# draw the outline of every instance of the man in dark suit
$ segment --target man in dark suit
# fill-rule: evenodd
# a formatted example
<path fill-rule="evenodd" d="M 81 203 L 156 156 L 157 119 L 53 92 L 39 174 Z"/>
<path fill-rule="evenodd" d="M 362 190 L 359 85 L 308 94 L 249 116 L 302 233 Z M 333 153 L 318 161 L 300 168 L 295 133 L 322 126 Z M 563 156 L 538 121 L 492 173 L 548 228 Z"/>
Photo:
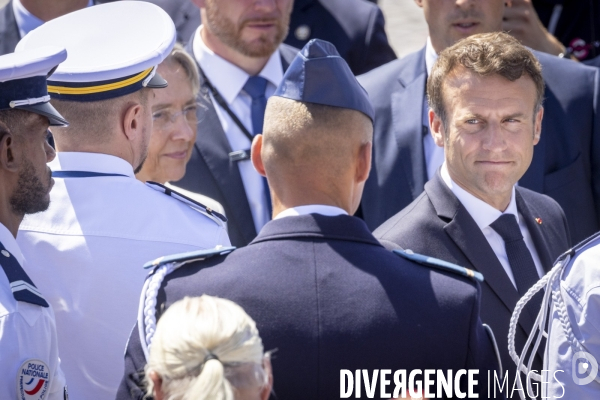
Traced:
<path fill-rule="evenodd" d="M 542 118 L 545 112 L 542 106 L 543 82 L 539 63 L 533 54 L 506 33 L 489 33 L 471 36 L 444 50 L 435 65 L 428 80 L 427 93 L 430 100 L 429 122 L 436 145 L 445 149 L 445 162 L 432 179 L 425 184 L 425 191 L 407 207 L 380 226 L 374 233 L 386 247 L 408 249 L 476 270 L 483 274 L 481 320 L 492 327 L 497 336 L 504 369 L 509 371 L 509 382 L 514 382 L 516 368 L 508 354 L 507 339 L 509 321 L 516 303 L 541 276 L 550 270 L 555 258 L 571 246 L 566 219 L 559 205 L 551 198 L 516 185 L 531 163 L 535 144 L 539 146 Z M 516 344 L 522 347 L 539 309 L 539 303 L 521 319 Z"/>
<path fill-rule="evenodd" d="M 281 43 L 287 32 L 293 0 L 280 0 L 275 2 L 254 4 L 248 9 L 240 6 L 240 0 L 193 0 L 200 8 L 205 24 L 196 29 L 187 46 L 188 51 L 198 63 L 200 70 L 200 89 L 198 101 L 201 105 L 198 109 L 198 133 L 194 150 L 187 166 L 186 175 L 175 185 L 211 197 L 223 205 L 228 221 L 228 231 L 232 244 L 239 247 L 248 244 L 271 217 L 267 183 L 253 168 L 249 159 L 251 141 L 254 134 L 261 132 L 266 101 L 281 81 L 284 72 L 297 50 Z"/>
<path fill-rule="evenodd" d="M 374 165 L 366 185 L 361 207 L 363 216 L 371 230 L 405 207 L 422 193 L 425 182 L 432 178 L 443 160 L 443 151 L 436 147 L 430 134 L 426 118 L 427 108 L 425 93 L 425 82 L 439 52 L 461 39 L 475 33 L 501 31 L 504 4 L 502 0 L 455 2 L 435 0 L 416 0 L 424 9 L 430 36 L 425 48 L 400 60 L 389 63 L 360 77 L 359 81 L 368 92 L 376 110 L 374 142 Z M 520 186 L 548 195 L 557 201 L 565 211 L 573 241 L 579 241 L 600 229 L 600 117 L 600 73 L 597 69 L 542 53 L 534 52 L 540 61 L 546 86 L 544 97 L 545 114 L 540 142 L 536 147 L 531 165 L 519 182 Z"/>
<path fill-rule="evenodd" d="M 397 58 L 387 39 L 383 14 L 377 5 L 365 0 L 295 0 L 290 20 L 290 29 L 284 43 L 297 48 L 301 48 L 310 40 L 314 38 L 322 39 L 333 43 L 342 57 L 346 60 L 355 75 L 365 73 Z M 193 33 L 201 23 L 201 18 L 191 0 L 143 0 L 151 2 L 163 8 L 171 17 L 176 25 L 178 40 L 185 44 Z"/>
<path fill-rule="evenodd" d="M 252 160 L 257 170 L 268 177 L 273 199 L 275 219 L 267 224 L 249 245 L 226 256 L 180 266 L 162 280 L 171 263 L 207 256 L 178 255 L 159 267 L 148 281 L 147 288 L 158 288 L 157 304 L 145 311 L 140 321 L 150 321 L 179 298 L 205 293 L 234 300 L 255 320 L 266 349 L 278 349 L 273 360 L 274 392 L 280 399 L 332 399 L 341 397 L 340 384 L 355 397 L 368 397 L 363 384 L 356 382 L 362 389 L 360 393 L 354 392 L 352 383 L 340 379 L 341 370 L 367 370 L 371 378 L 374 369 L 406 370 L 407 377 L 413 369 L 450 369 L 455 373 L 460 369 L 479 369 L 477 391 L 482 398 L 487 391 L 487 371 L 494 368 L 495 356 L 479 318 L 478 284 L 469 278 L 414 263 L 384 249 L 371 234 L 362 220 L 349 215 L 356 210 L 370 166 L 373 111 L 366 94 L 330 43 L 316 40 L 309 43 L 292 63 L 279 89 L 268 102 L 264 134 L 253 141 Z M 149 344 L 145 333 L 141 343 L 137 326 L 131 335 L 125 359 L 126 370 L 117 399 L 141 398 L 140 381 L 145 362 L 144 350 Z M 150 289 L 144 302 L 153 301 L 157 291 Z M 141 329 L 152 333 L 151 321 Z M 227 354 L 215 354 L 223 360 Z"/>
<path fill-rule="evenodd" d="M 81 9 L 97 3 L 92 0 L 69 0 L 65 1 L 47 0 L 10 0 L 4 7 L 0 9 L 0 55 L 6 54 L 14 52 L 16 46 L 20 39 L 30 31 L 50 20 L 73 11 Z"/>

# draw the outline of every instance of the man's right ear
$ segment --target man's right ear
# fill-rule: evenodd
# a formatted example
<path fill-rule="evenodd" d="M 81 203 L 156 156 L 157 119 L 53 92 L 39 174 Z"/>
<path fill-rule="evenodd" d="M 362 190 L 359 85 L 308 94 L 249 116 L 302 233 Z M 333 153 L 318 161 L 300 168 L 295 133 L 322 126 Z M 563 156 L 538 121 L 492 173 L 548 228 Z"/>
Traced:
<path fill-rule="evenodd" d="M 10 131 L 6 131 L 0 130 L 0 134 L 2 135 L 0 139 L 0 164 L 4 170 L 14 172 L 18 171 L 19 167 L 19 162 L 18 157 L 19 153 L 16 148 L 17 147 L 14 138 Z"/>
<path fill-rule="evenodd" d="M 266 174 L 261 154 L 263 137 L 262 134 L 256 134 L 252 142 L 251 149 L 251 160 L 254 167 L 257 172 L 261 175 L 266 177 Z"/>
<path fill-rule="evenodd" d="M 440 147 L 444 147 L 443 129 L 444 131 L 443 123 L 440 117 L 431 109 L 429 109 L 429 121 L 431 133 L 433 137 L 435 144 Z"/>

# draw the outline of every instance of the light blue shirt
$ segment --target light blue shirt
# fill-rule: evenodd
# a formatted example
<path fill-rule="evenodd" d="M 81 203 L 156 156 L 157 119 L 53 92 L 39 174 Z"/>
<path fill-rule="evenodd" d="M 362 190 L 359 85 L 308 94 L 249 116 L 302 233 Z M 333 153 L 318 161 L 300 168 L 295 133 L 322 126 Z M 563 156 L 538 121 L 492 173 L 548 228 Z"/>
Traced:
<path fill-rule="evenodd" d="M 19 30 L 20 36 L 22 38 L 31 31 L 41 26 L 45 22 L 40 19 L 29 12 L 22 4 L 19 0 L 13 0 L 13 4 L 12 4 L 16 22 Z M 93 0 L 89 0 L 87 7 L 90 7 L 94 5 Z"/>

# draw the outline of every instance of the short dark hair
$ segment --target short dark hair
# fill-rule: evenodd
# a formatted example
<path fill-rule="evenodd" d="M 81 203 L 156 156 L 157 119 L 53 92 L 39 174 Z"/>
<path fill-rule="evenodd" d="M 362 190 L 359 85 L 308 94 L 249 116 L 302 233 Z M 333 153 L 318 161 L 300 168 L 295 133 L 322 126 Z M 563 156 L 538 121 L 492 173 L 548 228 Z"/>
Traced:
<path fill-rule="evenodd" d="M 536 98 L 535 107 L 536 113 L 542 105 L 544 92 L 544 82 L 541 71 L 541 65 L 535 56 L 516 39 L 508 34 L 499 32 L 472 35 L 462 40 L 441 52 L 432 70 L 427 82 L 427 93 L 429 105 L 446 126 L 446 113 L 443 100 L 443 86 L 446 79 L 457 67 L 461 66 L 481 76 L 499 75 L 511 81 L 515 81 L 525 74 L 533 80 L 536 88 Z"/>

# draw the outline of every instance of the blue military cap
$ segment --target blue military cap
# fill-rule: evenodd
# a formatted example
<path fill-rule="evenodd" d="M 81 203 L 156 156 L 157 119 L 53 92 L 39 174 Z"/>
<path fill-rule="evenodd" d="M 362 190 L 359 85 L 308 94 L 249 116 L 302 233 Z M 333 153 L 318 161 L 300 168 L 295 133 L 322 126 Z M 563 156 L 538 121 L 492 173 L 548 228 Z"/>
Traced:
<path fill-rule="evenodd" d="M 50 98 L 47 89 L 47 78 L 57 66 L 67 58 L 67 51 L 61 47 L 52 46 L 34 49 L 27 51 L 0 56 L 0 110 L 19 109 L 39 114 L 48 118 L 50 125 L 55 126 L 65 126 L 69 124 L 49 102 Z"/>
<path fill-rule="evenodd" d="M 339 54 L 333 44 L 319 39 L 313 39 L 304 46 L 291 63 L 274 95 L 298 101 L 338 107 L 356 110 L 366 114 L 373 122 L 374 118 L 374 111 L 366 91 L 357 81 L 346 62 Z"/>
<path fill-rule="evenodd" d="M 156 67 L 170 52 L 175 42 L 176 34 L 174 25 L 169 15 L 158 6 L 145 2 L 124 1 L 104 4 L 79 10 L 49 21 L 25 36 L 17 46 L 17 52 L 49 45 L 59 45 L 65 47 L 70 55 L 67 61 L 59 66 L 48 83 L 48 91 L 53 99 L 76 101 L 92 101 L 105 100 L 130 94 L 145 87 L 152 88 L 166 87 L 167 82 L 156 73 Z"/>

